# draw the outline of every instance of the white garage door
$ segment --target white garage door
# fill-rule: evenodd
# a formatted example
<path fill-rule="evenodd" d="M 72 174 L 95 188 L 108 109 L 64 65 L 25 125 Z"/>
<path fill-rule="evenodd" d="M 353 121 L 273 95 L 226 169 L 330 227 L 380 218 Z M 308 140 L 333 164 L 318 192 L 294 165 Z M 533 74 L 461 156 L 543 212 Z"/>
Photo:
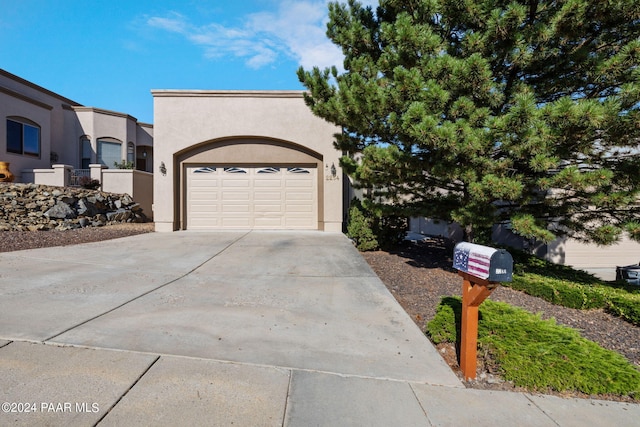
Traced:
<path fill-rule="evenodd" d="M 186 168 L 187 182 L 187 229 L 193 230 L 222 229 L 317 229 L 317 177 L 316 168 L 300 167 L 249 167 L 191 166 Z"/>

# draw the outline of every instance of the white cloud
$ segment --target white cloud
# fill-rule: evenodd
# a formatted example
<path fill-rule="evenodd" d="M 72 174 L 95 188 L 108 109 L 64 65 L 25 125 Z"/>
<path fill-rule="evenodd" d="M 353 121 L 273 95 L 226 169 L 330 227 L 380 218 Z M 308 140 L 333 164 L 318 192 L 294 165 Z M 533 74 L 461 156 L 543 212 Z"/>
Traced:
<path fill-rule="evenodd" d="M 291 58 L 307 69 L 317 65 L 321 68 L 342 64 L 343 57 L 339 48 L 331 43 L 326 34 L 327 13 L 328 9 L 326 0 L 280 0 L 275 11 L 266 11 L 254 13 L 244 17 L 242 25 L 235 27 L 224 26 L 214 22 L 207 25 L 194 25 L 187 17 L 175 12 L 163 17 L 151 17 L 147 19 L 147 26 L 179 34 L 191 42 L 202 47 L 204 56 L 208 58 L 222 58 L 230 55 L 244 60 L 247 66 L 257 69 L 273 63 L 283 57 Z M 364 5 L 377 5 L 377 1 L 363 1 Z"/>
<path fill-rule="evenodd" d="M 168 31 L 173 32 L 184 34 L 188 31 L 188 25 L 185 18 L 181 15 L 175 12 L 171 12 L 168 17 L 152 17 L 147 20 L 147 24 L 150 26 Z"/>

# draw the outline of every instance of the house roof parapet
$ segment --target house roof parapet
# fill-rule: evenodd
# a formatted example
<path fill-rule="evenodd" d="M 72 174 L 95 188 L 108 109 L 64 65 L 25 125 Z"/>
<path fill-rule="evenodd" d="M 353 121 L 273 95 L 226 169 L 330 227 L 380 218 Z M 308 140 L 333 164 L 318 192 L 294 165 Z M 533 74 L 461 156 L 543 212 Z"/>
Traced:
<path fill-rule="evenodd" d="M 124 118 L 138 123 L 138 119 L 128 114 L 118 112 L 110 110 L 102 109 L 93 107 L 79 106 L 73 106 L 73 110 L 77 112 L 89 112 L 107 115 Z"/>
<path fill-rule="evenodd" d="M 64 104 L 68 104 L 72 106 L 81 106 L 82 104 L 78 103 L 63 96 L 38 85 L 13 74 L 5 70 L 0 68 L 0 75 L 12 80 L 18 83 L 60 100 Z M 47 104 L 41 102 L 33 99 L 29 97 L 10 90 L 5 88 L 0 88 L 5 93 L 9 91 L 19 95 L 18 97 L 29 102 L 36 103 L 40 103 L 47 107 Z M 48 109 L 52 109 L 52 107 Z"/>
<path fill-rule="evenodd" d="M 155 89 L 150 91 L 154 97 L 208 97 L 231 98 L 302 98 L 304 93 L 302 90 L 187 90 L 165 89 Z"/>
<path fill-rule="evenodd" d="M 32 98 L 20 93 L 14 91 L 5 87 L 0 86 L 0 92 L 10 96 L 32 104 L 37 106 L 51 111 L 54 107 L 50 105 Z"/>

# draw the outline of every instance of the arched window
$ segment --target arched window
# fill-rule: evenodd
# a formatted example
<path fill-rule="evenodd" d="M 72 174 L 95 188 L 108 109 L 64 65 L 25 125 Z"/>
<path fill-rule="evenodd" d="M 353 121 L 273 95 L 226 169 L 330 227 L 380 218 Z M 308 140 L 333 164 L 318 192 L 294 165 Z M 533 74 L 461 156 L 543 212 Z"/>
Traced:
<path fill-rule="evenodd" d="M 7 142 L 6 149 L 8 153 L 11 153 L 36 157 L 40 157 L 41 148 L 40 131 L 40 126 L 33 122 L 27 119 L 19 117 L 9 117 L 6 122 L 7 134 Z"/>
<path fill-rule="evenodd" d="M 122 163 L 122 142 L 114 138 L 99 138 L 97 141 L 97 158 L 98 162 L 110 168 L 114 168 L 116 164 Z"/>
<path fill-rule="evenodd" d="M 132 141 L 127 144 L 127 162 L 133 164 L 135 163 L 135 145 Z"/>
<path fill-rule="evenodd" d="M 92 154 L 92 149 L 90 140 L 88 136 L 82 136 L 80 139 L 80 165 L 81 169 L 88 169 L 91 162 Z"/>

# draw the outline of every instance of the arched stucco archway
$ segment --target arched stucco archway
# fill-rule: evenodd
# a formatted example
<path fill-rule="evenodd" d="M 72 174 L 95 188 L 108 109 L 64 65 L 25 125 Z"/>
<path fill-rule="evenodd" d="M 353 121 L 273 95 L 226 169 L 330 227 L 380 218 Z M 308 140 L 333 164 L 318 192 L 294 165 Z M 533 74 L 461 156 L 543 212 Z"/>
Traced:
<path fill-rule="evenodd" d="M 176 153 L 174 160 L 174 169 L 179 172 L 175 184 L 177 229 L 254 228 L 297 228 L 322 229 L 324 218 L 324 180 L 320 178 L 324 167 L 322 154 L 294 142 L 258 136 L 238 136 L 221 138 L 200 143 Z M 235 189 L 235 194 L 241 198 L 248 197 L 247 204 L 238 201 L 225 204 L 223 198 L 232 194 L 229 188 L 222 188 L 226 176 L 232 185 L 247 184 L 249 189 Z M 207 206 L 217 213 L 208 213 L 211 220 L 207 222 L 205 212 L 195 212 L 201 218 L 196 218 L 189 212 L 195 209 L 202 209 Z M 225 216 L 222 210 L 246 208 L 249 212 L 234 212 Z M 197 198 L 208 197 L 212 200 L 198 200 L 199 205 L 195 207 L 192 195 L 198 190 Z M 292 200 L 296 195 L 298 199 L 311 197 L 308 201 Z M 302 191 L 301 185 L 312 185 L 309 189 Z M 313 210 L 305 214 L 301 213 L 304 208 Z M 200 189 L 202 185 L 209 185 L 208 189 Z M 192 173 L 199 173 L 196 178 Z"/>

